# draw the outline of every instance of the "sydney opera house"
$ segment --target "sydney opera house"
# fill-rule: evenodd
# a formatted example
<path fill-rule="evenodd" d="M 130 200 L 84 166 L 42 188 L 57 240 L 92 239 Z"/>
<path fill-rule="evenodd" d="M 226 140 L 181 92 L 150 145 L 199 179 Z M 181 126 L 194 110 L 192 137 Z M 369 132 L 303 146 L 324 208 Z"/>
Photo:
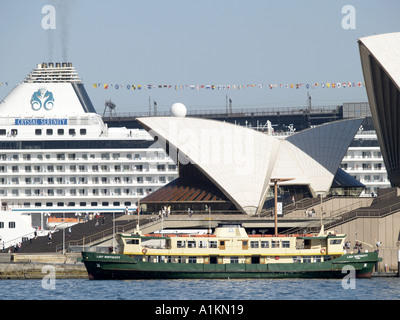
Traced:
<path fill-rule="evenodd" d="M 157 211 L 163 206 L 167 205 L 178 211 L 187 209 L 200 210 L 210 207 L 218 211 L 236 211 L 250 215 L 259 214 L 273 194 L 274 181 L 280 181 L 279 186 L 295 200 L 310 197 L 325 196 L 347 188 L 346 194 L 358 195 L 363 190 L 363 185 L 339 168 L 341 162 L 363 119 L 356 118 L 327 123 L 316 127 L 304 130 L 286 137 L 275 136 L 220 121 L 185 117 L 186 111 L 181 109 L 170 117 L 150 117 L 137 119 L 141 124 L 165 150 L 178 165 L 180 177 L 143 199 L 142 203 L 151 211 Z M 362 68 L 373 121 L 390 181 L 393 187 L 400 187 L 400 127 L 398 126 L 400 114 L 400 32 L 380 35 L 358 39 Z"/>
<path fill-rule="evenodd" d="M 389 179 L 391 183 L 392 187 L 400 187 L 400 129 L 399 125 L 400 121 L 400 32 L 369 36 L 358 40 L 362 67 L 367 93 L 373 121 L 382 153 Z"/>
<path fill-rule="evenodd" d="M 362 191 L 363 185 L 339 168 L 340 163 L 363 120 L 358 118 L 332 122 L 296 133 L 284 138 L 257 131 L 252 129 L 220 121 L 185 117 L 179 114 L 169 117 L 150 117 L 137 119 L 141 124 L 165 150 L 178 165 L 180 177 L 140 201 L 149 211 L 156 212 L 163 206 L 169 205 L 175 210 L 203 210 L 208 207 L 212 207 L 213 211 L 236 211 L 250 215 L 260 213 L 267 199 L 273 197 L 273 179 L 281 179 L 280 185 L 295 199 L 306 197 L 326 196 L 334 187 L 353 188 Z"/>

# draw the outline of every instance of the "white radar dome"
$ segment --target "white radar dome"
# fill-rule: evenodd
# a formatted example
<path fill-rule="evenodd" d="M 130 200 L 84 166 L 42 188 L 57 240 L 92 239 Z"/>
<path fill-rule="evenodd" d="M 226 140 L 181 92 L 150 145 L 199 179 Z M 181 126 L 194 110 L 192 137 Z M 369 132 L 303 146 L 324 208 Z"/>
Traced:
<path fill-rule="evenodd" d="M 187 113 L 187 110 L 185 105 L 181 103 L 174 103 L 171 108 L 171 115 L 175 117 L 185 117 Z"/>

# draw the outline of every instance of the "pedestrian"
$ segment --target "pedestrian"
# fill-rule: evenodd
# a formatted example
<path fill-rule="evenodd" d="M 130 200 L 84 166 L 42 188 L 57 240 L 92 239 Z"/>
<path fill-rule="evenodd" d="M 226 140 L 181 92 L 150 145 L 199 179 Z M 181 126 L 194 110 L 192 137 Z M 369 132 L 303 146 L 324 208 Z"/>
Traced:
<path fill-rule="evenodd" d="M 71 227 L 69 227 L 68 230 L 68 236 L 71 236 Z"/>
<path fill-rule="evenodd" d="M 48 244 L 51 243 L 52 239 L 52 235 L 50 231 L 48 234 Z"/>
<path fill-rule="evenodd" d="M 103 213 L 102 220 L 102 224 L 104 227 L 105 223 L 105 217 Z"/>

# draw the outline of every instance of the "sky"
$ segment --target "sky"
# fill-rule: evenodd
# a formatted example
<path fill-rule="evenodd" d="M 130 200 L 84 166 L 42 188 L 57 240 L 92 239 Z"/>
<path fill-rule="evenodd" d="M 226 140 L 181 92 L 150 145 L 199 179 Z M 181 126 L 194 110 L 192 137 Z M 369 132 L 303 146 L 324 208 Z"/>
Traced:
<path fill-rule="evenodd" d="M 367 98 L 364 87 L 322 88 L 323 83 L 354 83 L 363 82 L 357 39 L 367 36 L 400 31 L 400 0 L 338 0 L 332 1 L 310 0 L 251 0 L 247 1 L 227 0 L 156 0 L 148 1 L 114 0 L 0 0 L 0 23 L 1 37 L 0 64 L 0 98 L 4 98 L 15 85 L 25 78 L 36 65 L 42 62 L 72 62 L 83 81 L 86 89 L 98 113 L 103 113 L 105 100 L 111 99 L 116 105 L 118 113 L 147 112 L 149 102 L 157 101 L 157 111 L 169 111 L 172 104 L 178 102 L 185 104 L 188 110 L 225 110 L 226 98 L 231 99 L 233 109 L 298 107 L 307 105 L 307 92 L 311 95 L 313 107 L 339 105 L 345 102 L 365 102 Z M 56 18 L 47 11 L 45 5 L 53 5 Z M 143 90 L 131 90 L 132 85 L 142 85 Z M 206 89 L 206 85 L 216 85 L 215 90 Z M 50 22 L 55 22 L 52 28 L 46 29 Z M 270 90 L 269 84 L 278 86 Z M 148 90 L 148 84 L 156 87 Z M 348 4 L 353 10 L 346 10 Z M 294 84 L 301 84 L 298 90 Z"/>

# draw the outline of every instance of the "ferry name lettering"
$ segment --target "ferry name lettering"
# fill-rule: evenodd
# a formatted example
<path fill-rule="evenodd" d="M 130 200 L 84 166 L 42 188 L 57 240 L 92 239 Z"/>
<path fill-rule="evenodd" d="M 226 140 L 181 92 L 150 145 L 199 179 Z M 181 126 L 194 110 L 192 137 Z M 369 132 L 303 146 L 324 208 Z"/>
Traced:
<path fill-rule="evenodd" d="M 34 119 L 15 119 L 15 125 L 67 125 L 68 123 L 67 119 L 59 119 L 55 118 L 49 119 L 36 119 L 32 118 Z"/>
<path fill-rule="evenodd" d="M 107 259 L 120 259 L 120 256 L 114 255 L 97 255 L 96 258 Z"/>

